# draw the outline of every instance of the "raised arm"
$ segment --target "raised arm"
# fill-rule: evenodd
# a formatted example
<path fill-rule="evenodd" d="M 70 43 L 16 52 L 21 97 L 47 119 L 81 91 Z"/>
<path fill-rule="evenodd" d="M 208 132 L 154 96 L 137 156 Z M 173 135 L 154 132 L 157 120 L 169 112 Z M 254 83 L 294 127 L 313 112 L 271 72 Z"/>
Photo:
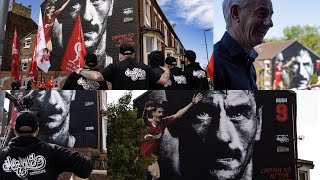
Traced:
<path fill-rule="evenodd" d="M 84 77 L 91 80 L 98 81 L 105 81 L 103 76 L 100 72 L 96 71 L 91 71 L 84 69 L 81 68 L 77 70 L 76 73 L 83 76 Z"/>
<path fill-rule="evenodd" d="M 193 96 L 192 100 L 193 101 L 188 104 L 188 105 L 181 109 L 175 114 L 174 113 L 174 117 L 172 118 L 176 119 L 179 118 L 185 114 L 192 106 L 196 104 L 202 100 L 203 96 L 201 93 L 197 93 L 199 94 Z"/>
<path fill-rule="evenodd" d="M 146 102 L 144 108 L 142 115 L 142 119 L 145 120 L 149 117 L 147 117 L 148 112 L 154 109 L 156 107 L 154 107 L 150 104 L 152 104 L 152 100 L 151 102 L 150 100 Z"/>
<path fill-rule="evenodd" d="M 71 0 L 67 0 L 67 2 L 62 5 L 62 7 L 57 11 L 61 11 L 60 12 L 64 10 L 70 1 Z"/>
<path fill-rule="evenodd" d="M 294 58 L 293 58 L 282 67 L 285 68 L 286 68 L 292 65 L 294 61 L 295 63 L 296 59 Z"/>
<path fill-rule="evenodd" d="M 164 85 L 165 84 L 166 84 L 170 77 L 170 70 L 168 68 L 160 66 L 160 68 L 164 70 L 164 73 L 162 73 L 160 78 L 156 83 Z"/>

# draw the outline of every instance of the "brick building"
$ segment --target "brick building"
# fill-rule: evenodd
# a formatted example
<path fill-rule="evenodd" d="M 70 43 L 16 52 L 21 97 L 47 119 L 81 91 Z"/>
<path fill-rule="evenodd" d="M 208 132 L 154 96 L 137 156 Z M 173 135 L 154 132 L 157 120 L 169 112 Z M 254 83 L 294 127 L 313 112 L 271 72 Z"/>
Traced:
<path fill-rule="evenodd" d="M 160 50 L 164 52 L 165 57 L 172 56 L 176 58 L 178 67 L 184 68 L 184 63 L 183 54 L 185 50 L 183 45 L 174 30 L 175 23 L 172 26 L 162 11 L 156 0 L 138 0 L 134 1 L 118 0 L 114 2 L 112 15 L 108 19 L 106 46 L 106 52 L 113 60 L 113 62 L 118 60 L 119 46 L 123 43 L 128 43 L 133 45 L 135 49 L 135 55 L 137 60 L 149 65 L 148 58 L 148 54 L 155 50 Z M 15 80 L 11 76 L 10 68 L 11 64 L 11 52 L 12 40 L 14 29 L 11 22 L 12 16 L 16 16 L 24 21 L 24 27 L 31 20 L 34 27 L 29 30 L 24 30 L 25 33 L 21 33 L 18 29 L 18 34 L 20 42 L 19 53 L 21 64 L 21 76 L 27 76 L 27 70 L 31 60 L 34 47 L 37 25 L 29 18 L 31 11 L 25 11 L 18 13 L 9 12 L 6 35 L 6 48 L 5 55 L 1 70 L 3 71 L 0 77 L 11 77 L 10 80 L 5 81 L 3 89 L 10 89 L 10 83 Z M 64 49 L 67 45 L 71 32 L 73 29 L 75 21 L 70 14 L 76 2 L 71 1 L 64 11 L 58 16 L 55 22 L 58 28 L 53 27 L 53 35 L 60 36 L 52 39 L 54 51 L 50 55 L 51 66 L 48 73 L 43 73 L 39 72 L 39 80 L 42 75 L 47 81 L 52 75 L 55 78 L 63 76 L 68 76 L 68 73 L 60 70 L 60 66 L 64 53 Z M 85 25 L 83 21 L 83 31 L 90 31 L 93 27 Z M 56 8 L 62 7 L 63 1 L 56 1 Z M 23 8 L 19 5 L 11 5 L 13 10 Z M 48 0 L 46 0 L 41 4 L 42 12 L 45 5 Z M 54 31 L 60 27 L 62 31 Z M 38 89 L 33 83 L 33 89 Z M 59 43 L 62 46 L 58 47 Z M 25 9 L 30 9 L 25 7 Z"/>
<path fill-rule="evenodd" d="M 5 35 L 5 39 L 3 53 L 1 69 L 1 71 L 10 71 L 11 67 L 11 58 L 13 39 L 15 28 L 17 29 L 17 33 L 19 41 L 25 37 L 30 33 L 34 31 L 38 28 L 37 24 L 31 19 L 31 6 L 27 7 L 24 7 L 24 6 L 13 1 L 13 2 L 10 6 L 10 10 L 9 10 L 7 19 Z"/>
<path fill-rule="evenodd" d="M 320 57 L 307 47 L 303 44 L 296 40 L 287 40 L 289 41 L 284 41 L 263 43 L 255 47 L 255 49 L 259 55 L 255 60 L 254 65 L 257 71 L 257 82 L 259 89 L 263 89 L 268 90 L 274 89 L 273 87 L 275 80 L 275 69 L 280 62 L 282 63 L 283 67 L 281 74 L 282 79 L 284 84 L 284 89 L 291 89 L 296 88 L 300 89 L 316 82 L 316 78 L 314 78 L 317 70 L 316 67 L 316 61 L 320 59 Z"/>
<path fill-rule="evenodd" d="M 161 50 L 165 52 L 165 57 L 170 56 L 174 56 L 177 60 L 177 65 L 182 68 L 184 63 L 183 55 L 184 51 L 184 47 L 181 42 L 179 38 L 175 32 L 174 29 L 175 24 L 171 25 L 169 21 L 164 14 L 161 9 L 156 0 L 140 0 L 140 20 L 139 24 L 141 29 L 140 31 L 142 36 L 139 40 L 142 45 L 142 51 L 143 57 L 142 55 L 143 62 L 147 64 L 147 54 L 154 50 Z"/>

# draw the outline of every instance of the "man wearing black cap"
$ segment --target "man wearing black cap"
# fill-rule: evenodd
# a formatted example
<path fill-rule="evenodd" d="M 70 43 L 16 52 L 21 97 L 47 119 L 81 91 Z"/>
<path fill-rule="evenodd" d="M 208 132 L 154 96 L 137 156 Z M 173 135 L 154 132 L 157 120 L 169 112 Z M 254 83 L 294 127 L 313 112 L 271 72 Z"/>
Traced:
<path fill-rule="evenodd" d="M 186 66 L 184 72 L 187 82 L 187 89 L 198 90 L 209 90 L 208 79 L 205 71 L 200 67 L 199 63 L 195 62 L 196 58 L 196 56 L 195 52 L 191 50 L 187 50 L 185 53 L 185 60 Z"/>
<path fill-rule="evenodd" d="M 108 81 L 112 83 L 112 89 L 121 90 L 129 89 L 133 90 L 138 89 L 136 90 L 149 89 L 151 83 L 165 84 L 168 81 L 170 74 L 169 70 L 167 68 L 161 67 L 165 73 L 159 74 L 155 73 L 150 67 L 142 63 L 138 62 L 134 59 L 134 51 L 133 47 L 129 44 L 123 44 L 120 46 L 119 61 L 109 65 L 100 73 L 95 71 L 89 71 L 85 69 L 78 69 L 77 72 L 78 74 L 90 79 L 97 81 Z"/>
<path fill-rule="evenodd" d="M 17 116 L 14 130 L 16 137 L 11 140 L 6 148 L 0 152 L 0 158 L 1 167 L 0 174 L 0 179 L 3 180 L 56 180 L 61 172 L 73 172 L 71 179 L 76 180 L 85 179 L 89 177 L 93 168 L 91 161 L 86 157 L 77 152 L 73 152 L 54 144 L 45 143 L 36 137 L 39 131 L 39 126 L 37 118 L 35 114 L 29 111 L 23 111 Z"/>
<path fill-rule="evenodd" d="M 176 90 L 188 89 L 186 88 L 187 82 L 185 76 L 184 77 L 183 72 L 180 67 L 176 67 L 177 61 L 176 63 L 176 58 L 172 57 L 173 56 L 168 56 L 165 61 L 165 66 L 169 68 L 171 76 L 170 77 L 172 82 L 172 86 L 164 89 L 178 89 Z"/>
<path fill-rule="evenodd" d="M 65 90 L 101 90 L 108 89 L 107 83 L 104 81 L 96 82 L 98 81 L 91 80 L 84 77 L 80 75 L 75 72 L 72 72 L 66 80 L 62 89 Z M 84 69 L 88 70 L 89 71 L 98 71 L 98 70 L 94 68 L 97 66 L 97 56 L 91 52 L 84 57 L 85 61 L 85 65 Z"/>

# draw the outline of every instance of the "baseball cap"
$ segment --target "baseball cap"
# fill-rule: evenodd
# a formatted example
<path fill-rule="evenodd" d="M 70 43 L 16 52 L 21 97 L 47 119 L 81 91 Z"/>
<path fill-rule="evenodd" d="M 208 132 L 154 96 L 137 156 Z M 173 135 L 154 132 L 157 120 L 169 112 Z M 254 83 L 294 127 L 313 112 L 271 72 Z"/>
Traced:
<path fill-rule="evenodd" d="M 38 128 L 39 127 L 38 120 L 37 116 L 33 113 L 29 111 L 21 111 L 19 115 L 17 116 L 15 125 L 14 129 L 15 127 L 16 132 L 23 134 L 24 133 L 31 133 L 35 132 Z M 26 129 L 21 127 L 31 127 Z"/>
<path fill-rule="evenodd" d="M 90 67 L 95 67 L 97 64 L 97 57 L 96 55 L 92 53 L 88 53 L 84 58 L 85 62 L 86 65 Z"/>
<path fill-rule="evenodd" d="M 120 53 L 124 55 L 132 55 L 134 52 L 133 46 L 129 44 L 121 44 L 120 49 Z"/>
<path fill-rule="evenodd" d="M 169 65 L 173 65 L 174 64 L 175 66 L 176 62 L 176 58 L 172 57 L 173 56 L 168 56 L 165 61 L 165 63 Z"/>

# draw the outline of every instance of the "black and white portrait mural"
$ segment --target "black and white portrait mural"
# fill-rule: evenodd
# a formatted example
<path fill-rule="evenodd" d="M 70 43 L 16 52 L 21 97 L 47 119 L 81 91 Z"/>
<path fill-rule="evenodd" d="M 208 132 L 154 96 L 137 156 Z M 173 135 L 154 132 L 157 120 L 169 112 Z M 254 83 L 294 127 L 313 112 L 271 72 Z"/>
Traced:
<path fill-rule="evenodd" d="M 66 147 L 71 148 L 86 147 L 97 148 L 98 130 L 97 131 L 98 123 L 98 110 L 97 91 L 84 91 L 66 90 L 62 91 L 56 90 L 51 91 L 13 91 L 12 95 L 16 97 L 23 104 L 27 104 L 25 107 L 30 110 L 36 112 L 39 122 L 39 127 L 40 129 L 38 137 L 46 142 L 53 143 Z M 9 124 L 14 124 L 14 118 L 17 112 L 12 107 L 9 120 Z M 25 101 L 28 96 L 29 102 Z"/>
<path fill-rule="evenodd" d="M 98 57 L 98 66 L 100 69 L 105 67 L 109 64 L 118 59 L 119 47 L 121 43 L 130 43 L 135 45 L 136 37 L 134 37 L 136 30 L 136 1 L 116 0 L 80 0 L 46 0 L 41 6 L 43 14 L 44 24 L 48 29 L 46 35 L 47 46 L 49 47 L 50 55 L 51 70 L 60 70 L 61 61 L 65 52 L 65 48 L 70 38 L 78 14 L 80 14 L 85 43 L 88 53 L 95 53 Z M 51 53 L 50 46 L 53 48 Z"/>
<path fill-rule="evenodd" d="M 316 71 L 316 61 L 320 58 L 311 51 L 300 44 L 296 42 L 288 48 L 278 54 L 274 59 L 274 78 L 273 89 L 285 89 L 300 88 L 304 88 L 311 83 L 311 77 Z"/>
<path fill-rule="evenodd" d="M 256 92 L 235 90 L 233 91 L 151 91 L 134 101 L 134 105 L 138 108 L 139 116 L 143 116 L 143 110 L 156 107 L 150 117 L 159 116 L 160 121 L 166 121 L 161 131 L 157 133 L 157 138 L 153 138 L 157 147 L 155 154 L 158 158 L 161 179 L 196 179 L 229 180 L 239 179 L 248 180 L 262 180 L 285 179 L 292 180 L 296 179 L 296 167 L 295 163 L 296 153 L 295 107 L 296 95 L 289 91 L 262 91 Z M 185 112 L 182 116 L 172 121 L 172 114 L 176 115 L 181 110 Z M 199 102 L 193 100 L 198 94 L 202 94 Z M 192 105 L 186 112 L 184 107 L 190 103 L 192 98 Z"/>

